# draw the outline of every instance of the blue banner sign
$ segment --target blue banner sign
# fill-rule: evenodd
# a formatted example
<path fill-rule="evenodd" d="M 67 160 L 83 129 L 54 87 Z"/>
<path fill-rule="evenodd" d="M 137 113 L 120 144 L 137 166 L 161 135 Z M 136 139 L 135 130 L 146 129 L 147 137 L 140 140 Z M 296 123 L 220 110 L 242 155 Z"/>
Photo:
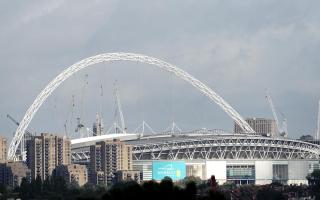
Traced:
<path fill-rule="evenodd" d="M 158 181 L 163 179 L 165 177 L 169 177 L 174 181 L 180 180 L 186 177 L 186 166 L 184 161 L 153 161 L 152 166 L 152 177 L 153 179 Z"/>

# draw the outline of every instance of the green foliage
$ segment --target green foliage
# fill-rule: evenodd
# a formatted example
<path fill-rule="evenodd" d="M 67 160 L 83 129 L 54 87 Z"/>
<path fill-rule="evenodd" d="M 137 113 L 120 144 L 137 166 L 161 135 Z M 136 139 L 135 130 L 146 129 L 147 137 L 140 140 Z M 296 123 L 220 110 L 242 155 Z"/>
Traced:
<path fill-rule="evenodd" d="M 186 177 L 182 180 L 177 183 L 178 185 L 182 187 L 186 187 L 188 183 L 192 182 L 196 184 L 196 186 L 198 186 L 202 184 L 203 183 L 203 179 L 202 181 L 199 177 L 189 176 L 187 177 Z"/>
<path fill-rule="evenodd" d="M 309 182 L 311 185 L 316 185 L 314 186 L 320 187 L 320 170 L 318 169 L 316 170 L 314 170 L 310 175 L 306 177 Z"/>
<path fill-rule="evenodd" d="M 314 196 L 316 196 L 316 199 L 320 199 L 320 170 L 314 170 L 310 175 L 306 177 L 312 190 Z"/>
<path fill-rule="evenodd" d="M 7 192 L 7 187 L 5 185 L 1 184 L 0 185 L 0 193 L 2 194 L 6 194 Z"/>
<path fill-rule="evenodd" d="M 171 178 L 165 177 L 160 183 L 153 181 L 149 181 L 145 182 L 141 185 L 134 182 L 128 182 L 120 183 L 115 185 L 104 195 L 102 199 L 123 200 L 128 199 L 165 200 L 174 200 L 181 199 L 185 200 L 210 199 L 226 199 L 222 193 L 218 192 L 209 192 L 204 195 L 203 196 L 199 195 L 197 186 L 195 182 L 189 181 L 188 182 L 185 187 L 180 187 L 174 184 Z"/>
<path fill-rule="evenodd" d="M 179 199 L 188 200 L 231 199 L 241 199 L 248 200 L 255 199 L 260 200 L 277 199 L 281 200 L 287 198 L 289 193 L 295 196 L 307 197 L 310 193 L 310 189 L 306 186 L 283 186 L 279 187 L 273 184 L 262 186 L 249 185 L 235 186 L 231 184 L 225 184 L 213 191 L 211 185 L 206 182 L 202 181 L 197 185 L 193 177 L 183 180 L 185 182 L 185 186 L 180 186 L 172 181 L 169 177 L 164 178 L 160 183 L 155 181 L 148 181 L 141 184 L 134 182 L 124 182 L 115 184 L 108 189 L 104 186 L 96 186 L 89 183 L 80 188 L 75 182 L 71 183 L 67 183 L 60 176 L 42 181 L 39 178 L 31 181 L 29 184 L 26 179 L 22 179 L 22 183 L 19 189 L 20 197 L 23 199 L 66 199 L 74 200 L 79 199 L 83 200 L 94 199 L 120 200 L 127 199 L 156 200 L 174 200 Z"/>
<path fill-rule="evenodd" d="M 236 184 L 232 182 L 225 182 L 221 187 L 225 189 L 229 189 L 230 190 L 236 188 Z"/>
<path fill-rule="evenodd" d="M 258 200 L 284 200 L 286 199 L 283 194 L 279 191 L 277 191 L 273 189 L 268 187 L 269 188 L 264 188 L 258 191 L 256 198 Z"/>
<path fill-rule="evenodd" d="M 239 190 L 240 196 L 242 200 L 249 200 L 253 199 L 257 192 L 257 187 L 253 185 L 244 185 L 239 188 Z"/>
<path fill-rule="evenodd" d="M 187 184 L 185 189 L 187 197 L 189 197 L 191 199 L 196 199 L 197 190 L 197 186 L 195 182 L 189 181 Z"/>
<path fill-rule="evenodd" d="M 170 196 L 169 195 L 173 192 L 173 185 L 174 187 L 172 179 L 169 177 L 164 177 L 160 183 L 160 190 L 162 191 L 166 191 L 166 195 Z"/>
<path fill-rule="evenodd" d="M 115 200 L 126 199 L 138 199 L 142 196 L 142 192 L 143 192 L 142 188 L 138 183 L 131 181 L 133 182 L 126 182 L 115 184 L 110 190 L 107 194 L 108 195 L 113 199 Z"/>
<path fill-rule="evenodd" d="M 30 196 L 29 195 L 28 192 L 29 194 L 31 187 L 29 186 L 31 186 L 28 182 L 26 178 L 23 178 L 21 182 L 20 188 L 19 191 L 20 194 L 22 199 L 26 199 Z"/>
<path fill-rule="evenodd" d="M 29 182 L 24 178 L 18 191 L 22 199 L 44 199 L 42 198 L 51 199 L 65 199 L 63 198 L 67 196 L 67 184 L 63 178 L 61 177 L 52 177 L 42 181 L 40 177 L 38 176 L 37 178 L 32 180 L 31 183 L 27 183 Z"/>

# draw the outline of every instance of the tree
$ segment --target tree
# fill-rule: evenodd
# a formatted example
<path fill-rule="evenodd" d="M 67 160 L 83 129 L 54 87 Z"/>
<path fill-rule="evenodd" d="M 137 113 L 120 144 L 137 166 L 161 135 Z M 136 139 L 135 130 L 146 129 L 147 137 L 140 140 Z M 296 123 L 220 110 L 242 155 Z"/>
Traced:
<path fill-rule="evenodd" d="M 223 183 L 222 187 L 225 189 L 231 190 L 235 188 L 236 188 L 236 184 L 233 182 L 226 182 L 224 183 Z"/>
<path fill-rule="evenodd" d="M 39 175 L 35 178 L 37 179 L 33 179 L 30 184 L 30 188 L 29 193 L 31 194 L 28 194 L 29 196 L 33 198 L 34 197 L 36 197 L 41 196 L 42 192 L 42 181 L 40 176 Z"/>
<path fill-rule="evenodd" d="M 2 184 L 0 184 L 0 193 L 2 194 L 6 194 L 7 193 L 7 189 L 6 185 Z"/>
<path fill-rule="evenodd" d="M 255 197 L 256 191 L 257 191 L 256 186 L 252 185 L 243 185 L 241 186 L 240 186 L 239 190 L 240 194 L 239 194 L 241 199 L 245 200 L 249 200 L 253 199 L 254 195 Z"/>
<path fill-rule="evenodd" d="M 186 198 L 191 200 L 195 200 L 196 199 L 197 191 L 197 186 L 195 182 L 191 181 L 189 181 L 186 186 L 185 190 Z"/>
<path fill-rule="evenodd" d="M 217 191 L 217 188 L 218 184 L 216 180 L 214 175 L 212 175 L 209 181 L 210 186 L 212 191 L 215 192 Z"/>
<path fill-rule="evenodd" d="M 19 189 L 19 193 L 22 198 L 23 199 L 27 199 L 29 197 L 30 191 L 30 184 L 27 180 L 26 178 L 22 178 L 21 184 Z"/>
<path fill-rule="evenodd" d="M 279 191 L 274 190 L 271 188 L 264 188 L 260 190 L 259 190 L 256 197 L 257 200 L 285 200 L 285 198 L 281 192 Z"/>
<path fill-rule="evenodd" d="M 54 176 L 50 178 L 51 182 L 51 186 L 53 191 L 56 192 L 61 193 L 65 193 L 67 189 L 67 184 L 64 178 L 59 176 Z"/>
<path fill-rule="evenodd" d="M 193 182 L 198 186 L 199 185 L 203 183 L 203 181 L 198 177 L 192 176 L 188 176 L 186 177 L 182 180 L 180 181 L 181 185 L 185 187 L 188 183 Z"/>
<path fill-rule="evenodd" d="M 316 199 L 320 199 L 320 170 L 318 169 L 319 170 L 314 170 L 311 174 L 306 177 L 309 183 L 309 187 L 310 186 L 312 191 L 316 198 Z"/>
<path fill-rule="evenodd" d="M 144 192 L 145 199 L 160 199 L 160 188 L 159 183 L 158 183 L 154 181 L 147 181 L 142 184 L 143 194 Z"/>
<path fill-rule="evenodd" d="M 68 189 L 75 190 L 79 189 L 80 187 L 77 181 L 76 180 L 72 180 L 68 185 Z"/>
<path fill-rule="evenodd" d="M 43 193 L 49 193 L 50 192 L 52 188 L 50 187 L 52 187 L 51 184 L 50 180 L 49 179 L 45 179 L 47 180 L 43 181 L 42 188 Z"/>
<path fill-rule="evenodd" d="M 174 187 L 172 179 L 169 177 L 165 177 L 161 180 L 160 185 L 160 191 L 167 194 L 171 194 L 173 191 L 173 187 Z"/>
<path fill-rule="evenodd" d="M 309 183 L 309 185 L 314 186 L 319 189 L 320 189 L 320 170 L 318 169 L 316 170 L 314 170 L 310 175 L 306 177 Z"/>

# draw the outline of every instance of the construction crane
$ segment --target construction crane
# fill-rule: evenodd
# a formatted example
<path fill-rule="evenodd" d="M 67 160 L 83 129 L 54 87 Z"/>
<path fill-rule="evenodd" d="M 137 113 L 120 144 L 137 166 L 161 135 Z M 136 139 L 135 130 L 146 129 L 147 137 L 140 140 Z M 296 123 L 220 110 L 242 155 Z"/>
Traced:
<path fill-rule="evenodd" d="M 125 123 L 120 100 L 119 93 L 118 95 L 117 81 L 115 81 L 114 84 L 114 89 L 115 105 L 116 109 L 115 110 L 114 118 L 115 122 L 115 126 L 116 132 L 118 132 L 117 129 L 120 128 L 123 134 L 124 132 L 125 134 L 126 130 Z M 120 119 L 120 126 L 119 128 L 118 122 Z"/>
<path fill-rule="evenodd" d="M 18 126 L 21 124 L 13 118 L 13 117 L 8 114 L 7 113 L 7 118 L 9 118 L 12 122 Z M 30 131 L 26 130 L 25 132 L 27 136 L 32 136 L 33 135 Z"/>
<path fill-rule="evenodd" d="M 96 120 L 93 124 L 93 129 L 91 130 L 94 130 L 89 132 L 92 133 L 93 136 L 96 136 L 103 135 L 103 131 L 104 127 L 103 125 L 103 121 L 100 115 L 98 114 L 100 113 L 96 113 Z"/>
<path fill-rule="evenodd" d="M 64 125 L 65 133 L 67 137 L 71 137 L 71 134 L 70 136 L 68 132 L 68 128 L 67 126 L 69 121 L 70 123 L 70 127 L 72 127 L 73 126 L 72 121 L 74 115 L 75 101 L 75 95 L 72 95 L 71 109 L 66 120 L 65 121 Z"/>
<path fill-rule="evenodd" d="M 318 114 L 317 125 L 317 129 L 315 135 L 315 139 L 318 140 L 320 139 L 320 101 L 319 99 L 318 108 Z"/>
<path fill-rule="evenodd" d="M 81 118 L 79 116 L 77 119 L 77 125 L 75 131 L 76 132 L 80 132 L 81 129 L 85 127 L 84 126 L 81 122 Z"/>
<path fill-rule="evenodd" d="M 277 134 L 282 136 L 286 137 L 288 136 L 287 125 L 287 120 L 282 113 L 282 116 L 283 120 L 281 124 L 280 125 L 279 121 L 275 107 L 273 103 L 270 93 L 268 89 L 266 92 L 266 98 L 271 108 L 274 120 L 275 120 L 277 128 Z"/>
<path fill-rule="evenodd" d="M 22 159 L 26 158 L 26 154 L 25 147 L 26 140 L 32 139 L 31 138 L 33 134 L 30 131 L 26 130 L 25 133 L 23 140 L 21 140 L 20 147 L 20 153 L 22 157 Z M 21 124 L 13 118 L 13 117 L 8 114 L 7 113 L 7 118 L 11 120 L 12 122 L 18 126 Z"/>

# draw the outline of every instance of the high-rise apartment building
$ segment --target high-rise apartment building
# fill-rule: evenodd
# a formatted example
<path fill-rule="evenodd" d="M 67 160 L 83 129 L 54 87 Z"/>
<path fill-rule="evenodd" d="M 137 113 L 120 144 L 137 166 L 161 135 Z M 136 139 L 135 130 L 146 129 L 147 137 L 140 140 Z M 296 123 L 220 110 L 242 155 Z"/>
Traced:
<path fill-rule="evenodd" d="M 275 120 L 271 119 L 259 118 L 247 118 L 245 121 L 249 124 L 256 133 L 260 135 L 270 136 L 272 137 L 277 135 L 276 132 L 276 124 Z M 243 131 L 235 122 L 234 128 L 234 132 L 237 133 L 242 133 Z"/>
<path fill-rule="evenodd" d="M 6 162 L 7 158 L 7 142 L 6 138 L 0 136 L 0 163 Z"/>
<path fill-rule="evenodd" d="M 71 164 L 71 140 L 64 137 L 53 135 L 47 133 L 43 133 L 39 136 L 32 136 L 31 140 L 27 141 L 27 164 L 31 172 L 31 178 L 35 179 L 39 175 L 43 181 L 53 174 L 52 173 L 56 166 L 63 165 L 67 165 Z"/>
<path fill-rule="evenodd" d="M 90 182 L 96 184 L 106 184 L 111 183 L 115 176 L 115 173 L 119 170 L 132 170 L 132 146 L 124 143 L 116 139 L 112 141 L 105 141 L 99 142 L 94 145 L 90 146 L 90 161 L 89 172 Z"/>

